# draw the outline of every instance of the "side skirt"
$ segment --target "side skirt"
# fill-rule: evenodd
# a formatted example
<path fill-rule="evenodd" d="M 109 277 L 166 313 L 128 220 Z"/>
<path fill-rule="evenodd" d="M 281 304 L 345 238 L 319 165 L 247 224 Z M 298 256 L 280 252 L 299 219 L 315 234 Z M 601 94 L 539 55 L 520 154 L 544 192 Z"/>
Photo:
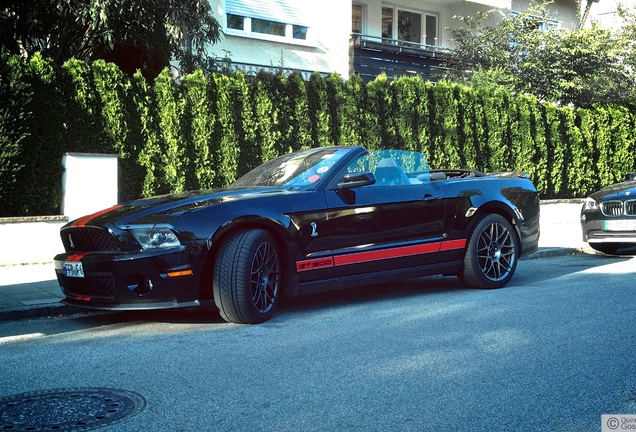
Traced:
<path fill-rule="evenodd" d="M 316 281 L 310 281 L 299 284 L 298 295 L 311 294 L 315 293 L 356 287 L 405 280 L 420 277 L 436 275 L 450 275 L 457 274 L 462 264 L 461 260 L 447 262 L 404 269 L 382 271 L 350 276 L 327 279 Z"/>

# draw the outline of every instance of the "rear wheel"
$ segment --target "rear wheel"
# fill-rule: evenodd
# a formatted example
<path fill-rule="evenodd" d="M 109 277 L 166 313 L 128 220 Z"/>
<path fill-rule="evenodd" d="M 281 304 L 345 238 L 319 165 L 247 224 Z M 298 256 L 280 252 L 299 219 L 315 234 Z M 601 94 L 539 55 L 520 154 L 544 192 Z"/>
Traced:
<path fill-rule="evenodd" d="M 492 214 L 484 217 L 477 223 L 471 235 L 466 252 L 462 269 L 458 275 L 464 284 L 470 287 L 490 289 L 503 287 L 508 283 L 514 274 L 516 267 L 520 249 L 518 237 L 512 225 L 503 216 Z"/>
<path fill-rule="evenodd" d="M 213 288 L 215 304 L 218 308 L 223 319 L 233 323 L 256 324 L 268 320 L 274 312 L 280 294 L 281 268 L 281 260 L 275 240 L 269 232 L 260 229 L 236 231 L 225 238 L 219 248 L 215 262 L 213 277 Z"/>

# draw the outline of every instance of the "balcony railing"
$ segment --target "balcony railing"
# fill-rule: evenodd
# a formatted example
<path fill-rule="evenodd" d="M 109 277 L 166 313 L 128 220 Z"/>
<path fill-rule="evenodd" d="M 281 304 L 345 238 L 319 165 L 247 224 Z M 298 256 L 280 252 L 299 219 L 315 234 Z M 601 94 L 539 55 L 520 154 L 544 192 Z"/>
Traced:
<path fill-rule="evenodd" d="M 372 80 L 383 72 L 391 79 L 403 76 L 420 76 L 426 80 L 435 82 L 440 78 L 441 64 L 450 49 L 441 47 L 399 40 L 360 34 L 352 34 L 352 71 L 358 74 L 366 81 Z"/>

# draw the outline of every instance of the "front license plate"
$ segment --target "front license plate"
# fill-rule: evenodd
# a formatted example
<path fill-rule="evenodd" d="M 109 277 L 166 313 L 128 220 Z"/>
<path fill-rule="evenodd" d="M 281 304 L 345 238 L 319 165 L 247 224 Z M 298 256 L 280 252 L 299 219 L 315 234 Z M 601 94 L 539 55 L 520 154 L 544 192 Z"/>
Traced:
<path fill-rule="evenodd" d="M 606 231 L 636 231 L 636 220 L 611 220 L 607 221 L 604 221 L 603 229 Z"/>
<path fill-rule="evenodd" d="M 63 262 L 63 274 L 67 277 L 84 278 L 84 273 L 83 266 L 81 262 Z"/>

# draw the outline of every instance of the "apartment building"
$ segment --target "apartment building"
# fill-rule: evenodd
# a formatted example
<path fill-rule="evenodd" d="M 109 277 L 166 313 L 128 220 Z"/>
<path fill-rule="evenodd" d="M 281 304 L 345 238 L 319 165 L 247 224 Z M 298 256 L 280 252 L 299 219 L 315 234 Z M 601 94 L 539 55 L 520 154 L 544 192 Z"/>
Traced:
<path fill-rule="evenodd" d="M 329 74 L 334 72 L 346 77 L 358 72 L 364 79 L 372 79 L 382 70 L 390 77 L 402 75 L 419 75 L 435 80 L 435 71 L 446 52 L 454 47 L 448 29 L 461 25 L 453 16 L 470 15 L 495 9 L 500 12 L 489 15 L 493 26 L 503 16 L 526 11 L 531 0 L 355 0 L 351 1 L 333 0 L 310 1 L 304 0 L 209 0 L 215 15 L 221 24 L 225 35 L 222 41 L 211 48 L 214 67 L 244 70 L 246 74 L 254 74 L 261 70 L 299 70 L 308 75 L 314 72 Z M 580 0 L 556 0 L 550 6 L 550 21 L 542 24 L 547 28 L 577 26 L 580 14 Z"/>
<path fill-rule="evenodd" d="M 631 8 L 632 13 L 636 11 L 636 5 L 634 0 L 583 0 L 581 17 L 584 17 L 584 25 L 589 27 L 594 24 L 599 25 L 604 28 L 613 29 L 618 29 L 624 24 L 624 20 L 619 15 L 618 10 L 620 5 L 627 8 Z"/>

